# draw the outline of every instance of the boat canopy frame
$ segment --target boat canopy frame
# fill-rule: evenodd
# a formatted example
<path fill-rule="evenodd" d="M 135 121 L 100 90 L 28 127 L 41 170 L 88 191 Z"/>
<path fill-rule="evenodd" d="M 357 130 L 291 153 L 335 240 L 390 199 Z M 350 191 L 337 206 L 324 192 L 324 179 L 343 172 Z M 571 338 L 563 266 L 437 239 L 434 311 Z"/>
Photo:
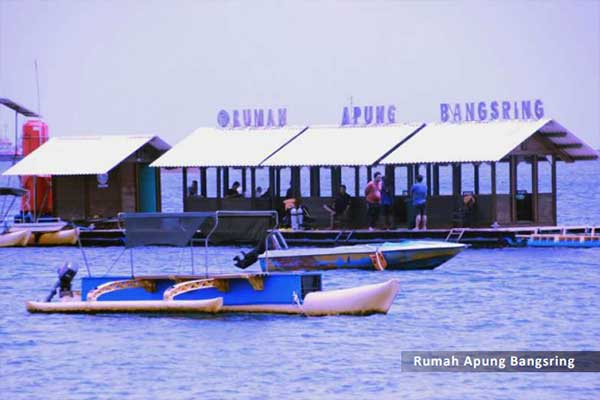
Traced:
<path fill-rule="evenodd" d="M 135 268 L 133 260 L 133 248 L 149 245 L 163 245 L 183 248 L 189 246 L 192 274 L 196 274 L 194 254 L 194 243 L 204 243 L 204 274 L 208 277 L 209 255 L 209 244 L 217 231 L 220 221 L 224 218 L 232 217 L 251 218 L 268 218 L 274 221 L 273 225 L 268 227 L 267 232 L 277 229 L 279 225 L 279 216 L 276 210 L 255 211 L 219 210 L 215 212 L 152 213 L 127 213 L 123 212 L 118 214 L 118 220 L 119 226 L 124 228 L 125 237 L 123 250 L 118 256 L 105 274 L 109 272 L 122 256 L 126 250 L 129 250 L 129 258 L 131 277 L 135 277 Z M 194 239 L 195 234 L 207 220 L 214 220 L 214 224 L 203 239 Z M 92 276 L 87 262 L 87 258 L 81 246 L 80 246 L 88 271 L 88 275 Z M 171 218 L 171 222 L 163 222 Z M 172 234 L 180 234 L 174 238 Z"/>
<path fill-rule="evenodd" d="M 28 194 L 27 190 L 21 188 L 9 187 L 0 187 L 0 196 L 4 197 L 2 205 L 2 208 L 0 208 L 0 220 L 6 225 L 6 219 L 15 202 L 18 197 L 24 196 Z M 10 204 L 6 208 L 6 203 L 8 196 L 11 196 Z"/>

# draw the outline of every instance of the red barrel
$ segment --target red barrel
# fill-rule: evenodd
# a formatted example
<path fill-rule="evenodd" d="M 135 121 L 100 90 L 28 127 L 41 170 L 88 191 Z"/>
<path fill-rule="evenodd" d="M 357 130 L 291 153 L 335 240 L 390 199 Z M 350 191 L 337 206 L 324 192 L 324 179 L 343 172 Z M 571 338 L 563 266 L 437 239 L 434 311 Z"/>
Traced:
<path fill-rule="evenodd" d="M 26 156 L 32 152 L 48 140 L 49 137 L 48 132 L 48 125 L 44 121 L 40 120 L 28 120 L 23 126 L 22 132 L 23 132 L 22 136 L 23 156 Z"/>
<path fill-rule="evenodd" d="M 25 211 L 36 212 L 36 215 L 52 214 L 52 206 L 53 202 L 51 177 L 46 176 L 40 177 L 26 176 L 21 176 L 21 184 L 24 189 L 28 190 L 29 195 L 22 198 L 22 209 Z M 23 126 L 22 142 L 23 156 L 25 157 L 39 147 L 48 140 L 49 136 L 48 131 L 48 126 L 43 120 L 28 120 Z M 34 195 L 35 197 L 35 208 L 34 205 Z M 36 182 L 34 191 L 34 181 Z"/>

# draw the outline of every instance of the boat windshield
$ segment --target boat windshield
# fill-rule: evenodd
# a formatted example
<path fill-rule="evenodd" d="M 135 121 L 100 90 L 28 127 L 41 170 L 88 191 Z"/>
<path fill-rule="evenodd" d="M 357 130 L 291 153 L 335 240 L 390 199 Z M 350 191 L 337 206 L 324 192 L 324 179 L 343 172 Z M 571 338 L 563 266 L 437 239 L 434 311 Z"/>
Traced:
<path fill-rule="evenodd" d="M 214 224 L 215 213 L 203 212 L 195 213 L 124 213 L 120 214 L 120 220 L 125 224 L 125 247 L 130 248 L 154 245 L 163 245 L 181 247 L 188 245 L 197 231 L 205 224 Z"/>

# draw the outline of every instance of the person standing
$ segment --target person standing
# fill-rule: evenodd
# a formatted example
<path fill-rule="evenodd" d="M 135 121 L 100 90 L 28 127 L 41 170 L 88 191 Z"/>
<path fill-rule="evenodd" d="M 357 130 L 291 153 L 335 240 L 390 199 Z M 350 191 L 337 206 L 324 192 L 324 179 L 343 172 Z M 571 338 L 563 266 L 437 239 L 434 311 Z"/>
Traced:
<path fill-rule="evenodd" d="M 188 196 L 197 196 L 198 194 L 198 181 L 193 179 L 192 184 L 189 188 L 188 186 Z"/>
<path fill-rule="evenodd" d="M 394 223 L 393 212 L 393 202 L 392 185 L 389 178 L 383 175 L 382 179 L 381 202 L 381 206 L 384 219 L 384 229 L 392 229 Z"/>
<path fill-rule="evenodd" d="M 365 189 L 365 194 L 367 205 L 368 210 L 367 211 L 369 222 L 369 230 L 374 230 L 378 220 L 380 212 L 381 206 L 381 191 L 382 187 L 381 183 L 382 177 L 381 173 L 376 172 L 372 181 L 370 181 Z"/>
<path fill-rule="evenodd" d="M 421 229 L 426 230 L 427 228 L 426 202 L 427 198 L 427 186 L 423 182 L 423 175 L 417 175 L 416 179 L 416 183 L 412 185 L 411 192 L 412 204 L 416 214 L 415 221 L 415 229 L 417 230 Z"/>

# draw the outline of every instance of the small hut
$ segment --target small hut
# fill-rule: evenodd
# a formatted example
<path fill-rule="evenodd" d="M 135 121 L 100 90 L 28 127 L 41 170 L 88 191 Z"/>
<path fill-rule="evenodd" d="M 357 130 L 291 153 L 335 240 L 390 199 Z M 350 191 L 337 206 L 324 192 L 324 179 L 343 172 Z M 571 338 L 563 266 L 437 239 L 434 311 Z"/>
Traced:
<path fill-rule="evenodd" d="M 53 215 L 66 220 L 81 220 L 112 219 L 120 212 L 149 212 L 160 211 L 161 205 L 160 172 L 148 165 L 169 149 L 169 145 L 157 136 L 144 135 L 106 136 L 58 137 L 52 138 L 18 163 L 3 173 L 3 175 L 34 176 L 52 176 Z M 48 196 L 43 193 L 31 193 L 32 196 Z"/>

